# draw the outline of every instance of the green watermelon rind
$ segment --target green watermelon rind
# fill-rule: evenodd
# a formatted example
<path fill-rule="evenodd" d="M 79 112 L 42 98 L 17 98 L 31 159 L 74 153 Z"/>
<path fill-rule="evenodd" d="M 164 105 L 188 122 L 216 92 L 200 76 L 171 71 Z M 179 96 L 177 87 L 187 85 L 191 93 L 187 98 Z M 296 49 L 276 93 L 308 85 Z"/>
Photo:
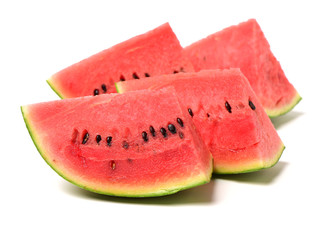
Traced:
<path fill-rule="evenodd" d="M 271 118 L 273 118 L 278 117 L 287 113 L 293 109 L 302 99 L 302 98 L 297 92 L 294 98 L 292 98 L 291 102 L 283 107 L 275 109 L 264 109 L 267 115 Z"/>
<path fill-rule="evenodd" d="M 210 182 L 211 178 L 212 168 L 212 163 L 208 174 L 199 181 L 200 177 L 196 177 L 197 181 L 191 181 L 191 184 L 185 185 L 181 187 L 174 187 L 170 189 L 160 189 L 155 192 L 144 193 L 138 194 L 139 193 L 129 194 L 130 193 L 124 194 L 118 194 L 114 192 L 98 190 L 79 183 L 68 177 L 64 174 L 58 169 L 51 164 L 47 156 L 43 151 L 39 143 L 37 136 L 35 136 L 33 129 L 26 116 L 24 110 L 24 106 L 20 106 L 21 110 L 26 127 L 31 137 L 33 142 L 39 153 L 48 165 L 59 175 L 64 179 L 73 184 L 85 190 L 99 194 L 120 197 L 130 197 L 134 198 L 147 197 L 155 197 L 169 195 L 176 193 L 180 191 L 199 186 Z"/>
<path fill-rule="evenodd" d="M 53 91 L 62 99 L 64 99 L 64 98 L 58 91 L 52 83 L 51 80 L 53 79 L 49 78 L 51 79 L 47 79 L 46 81 Z"/>
<path fill-rule="evenodd" d="M 214 174 L 222 175 L 227 174 L 232 174 L 230 175 L 237 174 L 246 173 L 260 171 L 258 170 L 266 169 L 270 168 L 276 165 L 281 157 L 285 148 L 285 147 L 282 142 L 279 149 L 273 158 L 269 159 L 261 160 L 257 160 L 258 164 L 255 164 L 255 167 L 251 168 L 246 166 L 244 170 L 243 168 L 245 167 L 240 168 L 235 168 L 234 171 L 232 167 L 229 171 L 227 168 L 221 167 L 220 170 L 215 168 L 214 169 Z"/>
<path fill-rule="evenodd" d="M 115 85 L 115 86 L 117 93 L 122 93 L 122 91 L 119 85 L 121 84 L 114 83 Z"/>

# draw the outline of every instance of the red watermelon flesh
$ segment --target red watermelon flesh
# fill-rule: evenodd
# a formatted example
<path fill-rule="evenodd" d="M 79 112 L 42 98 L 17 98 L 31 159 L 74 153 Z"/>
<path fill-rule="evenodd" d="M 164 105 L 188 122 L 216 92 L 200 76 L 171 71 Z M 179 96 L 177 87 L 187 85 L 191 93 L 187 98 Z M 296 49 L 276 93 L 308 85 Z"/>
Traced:
<path fill-rule="evenodd" d="M 157 75 L 174 73 L 182 71 L 195 71 L 189 60 L 183 56 L 183 50 L 176 36 L 168 23 L 166 23 L 148 32 L 130 39 L 118 44 L 87 58 L 64 69 L 55 74 L 47 81 L 54 91 L 62 98 L 68 98 L 116 92 L 114 84 L 116 82 Z"/>
<path fill-rule="evenodd" d="M 196 71 L 203 69 L 230 68 L 240 68 L 249 81 L 259 100 L 270 117 L 275 117 L 283 114 L 291 110 L 301 99 L 297 91 L 287 79 L 279 63 L 271 51 L 270 46 L 255 18 L 237 25 L 229 27 L 223 30 L 213 34 L 192 44 L 184 49 L 185 54 L 189 57 Z"/>
<path fill-rule="evenodd" d="M 121 82 L 116 84 L 118 92 L 124 92 L 145 89 L 158 90 L 172 85 L 176 91 L 183 109 L 189 113 L 196 127 L 213 156 L 214 160 L 214 173 L 237 173 L 253 171 L 273 166 L 279 159 L 284 149 L 284 146 L 269 118 L 265 112 L 246 78 L 239 69 L 228 69 L 226 70 L 205 70 L 195 73 L 182 73 L 174 75 L 167 75 L 127 82 Z"/>
<path fill-rule="evenodd" d="M 155 196 L 165 195 L 208 182 L 212 172 L 212 156 L 197 133 L 189 116 L 181 109 L 176 96 L 172 90 L 164 89 L 160 91 L 151 91 L 147 90 L 124 94 L 107 94 L 103 95 L 60 100 L 23 106 L 22 111 L 27 127 L 34 142 L 40 153 L 49 165 L 59 174 L 69 181 L 83 188 L 94 192 L 111 195 L 136 197 Z M 183 126 L 177 123 L 178 118 L 183 122 Z M 151 125 L 154 129 L 154 137 L 150 129 Z M 175 127 L 175 131 L 169 126 L 170 123 Z"/>

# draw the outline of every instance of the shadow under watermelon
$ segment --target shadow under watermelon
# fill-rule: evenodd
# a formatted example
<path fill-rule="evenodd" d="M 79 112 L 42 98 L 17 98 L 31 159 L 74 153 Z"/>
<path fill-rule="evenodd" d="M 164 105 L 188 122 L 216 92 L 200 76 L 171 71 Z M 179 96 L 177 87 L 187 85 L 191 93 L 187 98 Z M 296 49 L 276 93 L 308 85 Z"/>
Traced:
<path fill-rule="evenodd" d="M 220 174 L 215 174 L 213 175 L 213 179 L 219 179 L 235 181 L 247 183 L 256 184 L 267 185 L 272 183 L 281 174 L 288 164 L 287 162 L 279 161 L 272 167 L 267 169 L 263 169 L 259 171 L 237 174 L 226 174 L 228 175 Z"/>
<path fill-rule="evenodd" d="M 75 197 L 81 198 L 98 201 L 107 201 L 120 203 L 154 205 L 173 205 L 204 204 L 208 204 L 214 202 L 213 197 L 215 186 L 219 182 L 215 181 L 210 181 L 209 183 L 189 189 L 178 192 L 174 194 L 163 196 L 158 197 L 138 198 L 131 198 L 111 196 L 103 195 L 91 192 L 80 188 L 66 181 L 61 181 L 60 187 L 64 192 Z"/>
<path fill-rule="evenodd" d="M 304 112 L 294 111 L 292 111 L 284 115 L 273 118 L 271 118 L 272 123 L 277 130 L 284 126 L 285 125 L 291 122 L 292 122 L 301 116 L 305 114 Z"/>

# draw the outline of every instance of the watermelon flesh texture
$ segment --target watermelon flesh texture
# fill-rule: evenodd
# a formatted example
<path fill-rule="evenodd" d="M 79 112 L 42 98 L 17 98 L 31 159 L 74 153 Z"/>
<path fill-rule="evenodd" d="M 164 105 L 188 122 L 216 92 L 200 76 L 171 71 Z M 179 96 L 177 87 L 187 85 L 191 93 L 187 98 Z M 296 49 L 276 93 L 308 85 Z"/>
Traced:
<path fill-rule="evenodd" d="M 68 98 L 116 92 L 114 82 L 123 81 L 145 77 L 184 71 L 194 71 L 192 64 L 187 58 L 183 56 L 183 50 L 176 36 L 168 23 L 166 23 L 148 32 L 132 38 L 109 48 L 64 69 L 55 74 L 47 81 L 54 91 L 62 98 Z"/>
<path fill-rule="evenodd" d="M 254 171 L 273 166 L 279 159 L 284 149 L 284 146 L 269 118 L 265 112 L 246 78 L 239 69 L 228 69 L 226 70 L 205 70 L 195 73 L 182 73 L 175 75 L 167 75 L 127 82 L 121 82 L 116 84 L 118 92 L 123 92 L 145 89 L 158 90 L 170 86 L 174 87 L 176 91 L 183 109 L 188 112 L 202 138 L 208 147 L 214 158 L 214 173 L 237 173 Z"/>
<path fill-rule="evenodd" d="M 109 94 L 93 97 L 85 97 L 33 104 L 21 107 L 26 124 L 32 138 L 40 153 L 49 165 L 60 175 L 69 181 L 85 189 L 102 194 L 133 197 L 145 197 L 166 195 L 210 181 L 212 170 L 212 156 L 196 132 L 190 117 L 181 109 L 176 96 L 172 90 L 164 89 L 156 92 L 148 90 L 124 94 Z M 168 130 L 168 124 L 174 124 L 176 133 Z M 177 117 L 183 121 L 183 127 L 177 124 Z M 166 138 L 160 131 L 161 127 L 166 130 Z M 154 126 L 154 137 L 150 131 L 150 126 Z M 111 142 L 107 138 L 111 136 Z M 146 136 L 142 135 L 145 130 Z"/>
<path fill-rule="evenodd" d="M 279 63 L 273 54 L 263 32 L 255 19 L 251 19 L 236 26 L 232 26 L 211 35 L 194 43 L 189 46 L 185 47 L 184 51 L 191 61 L 196 71 L 203 69 L 230 68 L 240 68 L 249 81 L 259 100 L 270 117 L 275 117 L 283 114 L 291 110 L 301 99 L 300 95 L 286 77 Z"/>

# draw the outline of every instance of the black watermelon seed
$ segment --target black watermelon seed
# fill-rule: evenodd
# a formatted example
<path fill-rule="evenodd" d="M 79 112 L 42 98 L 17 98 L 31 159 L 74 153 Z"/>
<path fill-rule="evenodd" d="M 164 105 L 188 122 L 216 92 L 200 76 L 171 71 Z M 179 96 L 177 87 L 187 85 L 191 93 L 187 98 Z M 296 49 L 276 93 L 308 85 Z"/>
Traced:
<path fill-rule="evenodd" d="M 192 118 L 194 116 L 193 112 L 191 108 L 188 108 L 188 111 Z"/>
<path fill-rule="evenodd" d="M 132 163 L 133 160 L 131 158 L 127 158 L 128 163 Z"/>
<path fill-rule="evenodd" d="M 110 166 L 112 170 L 115 170 L 116 166 L 115 161 L 111 160 L 113 161 L 110 161 Z"/>
<path fill-rule="evenodd" d="M 174 69 L 173 74 L 175 74 L 179 73 L 176 69 L 175 71 Z"/>
<path fill-rule="evenodd" d="M 167 137 L 167 133 L 165 128 L 161 128 L 160 131 L 162 133 L 163 137 Z"/>
<path fill-rule="evenodd" d="M 98 144 L 101 140 L 102 139 L 100 135 L 97 135 L 96 137 L 96 141 Z"/>
<path fill-rule="evenodd" d="M 145 73 L 145 77 L 150 77 L 150 74 L 149 73 Z"/>
<path fill-rule="evenodd" d="M 86 132 L 83 138 L 82 144 L 86 144 L 89 138 L 89 134 L 90 133 Z"/>
<path fill-rule="evenodd" d="M 146 132 L 144 130 L 142 133 L 142 137 L 146 143 L 148 141 L 148 137 Z"/>
<path fill-rule="evenodd" d="M 208 112 L 207 115 L 208 119 L 210 116 L 210 114 Z"/>
<path fill-rule="evenodd" d="M 108 136 L 106 139 L 108 147 L 109 146 L 111 146 L 112 138 L 112 136 Z"/>
<path fill-rule="evenodd" d="M 176 133 L 176 129 L 174 125 L 173 124 L 169 124 L 168 126 L 168 130 L 172 133 L 175 134 Z"/>
<path fill-rule="evenodd" d="M 94 96 L 99 95 L 99 90 L 97 89 L 95 89 L 93 93 L 94 93 Z"/>
<path fill-rule="evenodd" d="M 107 92 L 107 88 L 105 84 L 102 84 L 101 87 L 104 93 L 106 93 Z"/>
<path fill-rule="evenodd" d="M 125 81 L 125 78 L 122 74 L 120 77 L 120 81 Z"/>
<path fill-rule="evenodd" d="M 128 149 L 129 147 L 129 146 L 128 142 L 124 141 L 122 142 L 122 146 L 124 149 Z"/>
<path fill-rule="evenodd" d="M 225 104 L 225 106 L 228 112 L 231 113 L 232 113 L 231 107 L 229 103 L 226 101 Z"/>
<path fill-rule="evenodd" d="M 154 126 L 150 126 L 149 128 L 150 132 L 151 133 L 154 138 L 155 136 L 155 131 L 153 127 Z"/>
<path fill-rule="evenodd" d="M 184 126 L 182 119 L 178 118 L 177 117 L 177 122 L 181 127 L 185 127 Z"/>
<path fill-rule="evenodd" d="M 135 79 L 139 79 L 139 76 L 134 72 L 132 75 L 133 78 Z"/>
<path fill-rule="evenodd" d="M 256 108 L 252 101 L 249 100 L 249 105 L 252 110 L 255 110 Z"/>
<path fill-rule="evenodd" d="M 184 138 L 184 134 L 181 132 L 179 132 L 179 136 L 182 140 Z"/>

